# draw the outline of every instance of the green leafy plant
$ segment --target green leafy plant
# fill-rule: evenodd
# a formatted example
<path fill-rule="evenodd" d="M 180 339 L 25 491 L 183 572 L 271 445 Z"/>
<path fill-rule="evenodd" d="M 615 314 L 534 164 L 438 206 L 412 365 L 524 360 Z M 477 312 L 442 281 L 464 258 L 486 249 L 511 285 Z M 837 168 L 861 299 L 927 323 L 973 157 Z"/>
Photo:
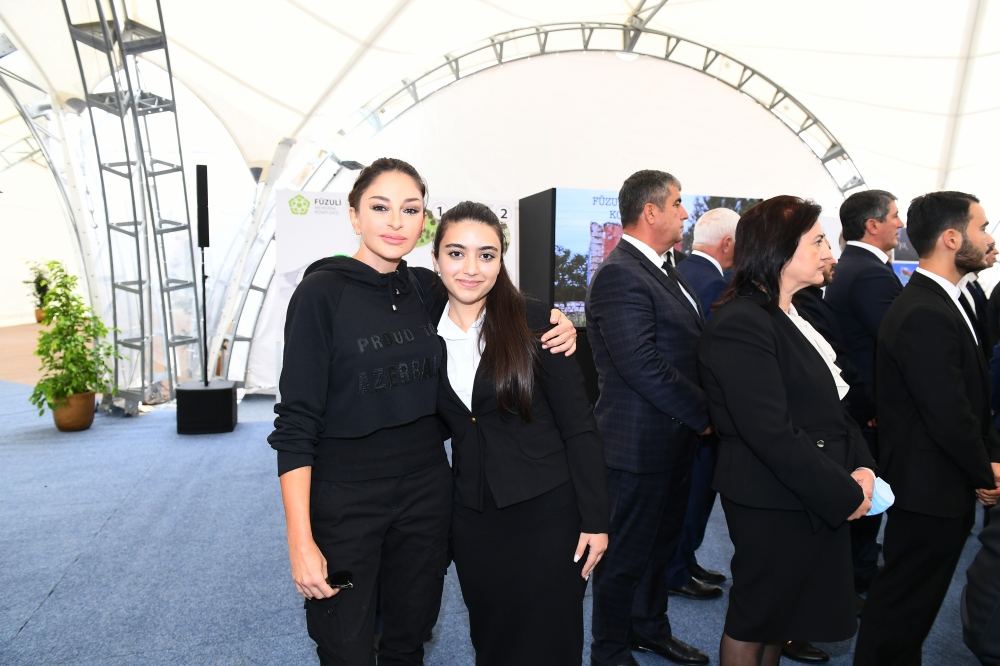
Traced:
<path fill-rule="evenodd" d="M 35 386 L 29 400 L 43 414 L 46 407 L 53 409 L 65 404 L 70 395 L 91 392 L 110 392 L 112 371 L 108 363 L 117 355 L 113 346 L 104 340 L 109 331 L 102 321 L 76 292 L 77 277 L 68 273 L 59 261 L 49 261 L 44 267 L 48 272 L 47 289 L 41 306 L 45 312 L 42 323 L 45 327 L 40 334 L 35 354 L 41 359 L 43 377 Z"/>
<path fill-rule="evenodd" d="M 49 275 L 46 267 L 33 261 L 29 266 L 32 277 L 30 280 L 23 281 L 23 283 L 29 286 L 36 308 L 42 308 L 48 290 L 49 280 Z"/>

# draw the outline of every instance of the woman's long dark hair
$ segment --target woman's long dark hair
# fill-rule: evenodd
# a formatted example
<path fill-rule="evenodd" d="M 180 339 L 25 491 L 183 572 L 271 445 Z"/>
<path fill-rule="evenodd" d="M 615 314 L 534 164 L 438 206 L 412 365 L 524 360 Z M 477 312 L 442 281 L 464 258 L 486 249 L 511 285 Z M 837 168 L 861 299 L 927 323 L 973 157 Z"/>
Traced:
<path fill-rule="evenodd" d="M 481 203 L 465 201 L 446 211 L 441 218 L 434 237 L 434 256 L 438 256 L 441 242 L 449 226 L 455 223 L 469 221 L 487 225 L 496 232 L 501 244 L 501 264 L 495 285 L 486 296 L 484 322 L 479 334 L 485 345 L 482 360 L 493 377 L 499 405 L 504 410 L 518 412 L 522 419 L 530 421 L 533 392 L 533 368 L 536 358 L 535 336 L 527 324 L 524 297 L 511 281 L 502 258 L 508 246 L 500 221 L 489 207 Z"/>
<path fill-rule="evenodd" d="M 763 292 L 770 302 L 776 302 L 779 296 L 780 272 L 793 256 L 801 238 L 818 220 L 822 207 L 811 201 L 788 195 L 781 195 L 763 201 L 751 207 L 740 217 L 735 236 L 734 261 L 734 273 L 730 287 L 725 291 L 715 305 L 720 306 L 749 291 Z"/>

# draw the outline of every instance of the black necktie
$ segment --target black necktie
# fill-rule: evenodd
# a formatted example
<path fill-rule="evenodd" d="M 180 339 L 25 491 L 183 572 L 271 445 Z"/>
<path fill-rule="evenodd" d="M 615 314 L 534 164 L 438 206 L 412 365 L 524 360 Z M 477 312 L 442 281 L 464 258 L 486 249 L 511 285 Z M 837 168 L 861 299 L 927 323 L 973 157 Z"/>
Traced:
<path fill-rule="evenodd" d="M 969 319 L 970 323 L 975 324 L 976 320 L 976 314 L 974 308 L 970 303 L 964 292 L 961 292 L 959 296 L 959 302 Z"/>
<path fill-rule="evenodd" d="M 668 272 L 675 267 L 675 263 L 672 251 L 667 251 L 665 254 L 664 269 L 668 271 Z"/>
<path fill-rule="evenodd" d="M 958 299 L 961 306 L 968 318 L 977 339 L 977 344 L 982 352 L 986 355 L 986 344 L 984 338 L 984 333 L 982 328 L 979 323 L 976 313 L 965 293 L 961 292 Z"/>
<path fill-rule="evenodd" d="M 700 318 L 702 314 L 698 306 L 694 304 L 693 297 L 688 297 L 693 293 L 687 286 L 681 278 L 678 272 L 668 259 L 662 263 L 662 268 L 666 273 L 668 278 L 680 287 L 684 300 L 693 306 Z M 667 257 L 672 256 L 668 254 Z"/>

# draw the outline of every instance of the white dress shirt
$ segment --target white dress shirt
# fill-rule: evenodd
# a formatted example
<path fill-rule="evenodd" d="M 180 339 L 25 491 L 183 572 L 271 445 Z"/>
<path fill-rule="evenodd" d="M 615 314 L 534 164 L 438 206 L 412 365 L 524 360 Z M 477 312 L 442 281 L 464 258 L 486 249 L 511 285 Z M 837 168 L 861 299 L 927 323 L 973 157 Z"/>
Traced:
<path fill-rule="evenodd" d="M 850 389 L 849 384 L 843 379 L 840 368 L 835 364 L 836 354 L 829 342 L 810 324 L 798 314 L 794 307 L 790 305 L 789 309 L 786 313 L 789 318 L 812 345 L 823 359 L 830 371 L 837 389 L 839 397 L 842 401 Z"/>
<path fill-rule="evenodd" d="M 959 297 L 962 292 L 958 285 L 941 276 L 927 270 L 921 267 L 917 267 L 915 272 L 921 274 L 937 283 L 952 299 L 956 308 L 969 328 L 971 334 L 978 344 L 978 338 L 976 335 L 975 330 L 964 309 L 959 302 Z"/>
<path fill-rule="evenodd" d="M 438 323 L 437 332 L 445 341 L 447 350 L 447 372 L 449 381 L 452 388 L 468 409 L 472 410 L 472 398 L 475 375 L 481 360 L 484 343 L 480 338 L 480 331 L 485 315 L 485 310 L 467 331 L 463 331 L 450 317 L 450 303 L 447 303 Z"/>
<path fill-rule="evenodd" d="M 623 234 L 620 239 L 626 241 L 636 248 L 655 266 L 665 275 L 667 275 L 667 271 L 663 269 L 664 258 L 653 250 L 649 245 L 638 239 L 628 234 Z M 678 281 L 677 283 L 679 287 L 696 312 L 699 312 L 698 307 L 694 299 Z"/>

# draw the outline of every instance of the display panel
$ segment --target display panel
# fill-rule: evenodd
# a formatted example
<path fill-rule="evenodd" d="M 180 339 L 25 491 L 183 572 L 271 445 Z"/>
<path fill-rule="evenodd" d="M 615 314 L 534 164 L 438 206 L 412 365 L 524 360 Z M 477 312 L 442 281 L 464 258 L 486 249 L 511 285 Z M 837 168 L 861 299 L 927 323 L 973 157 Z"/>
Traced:
<path fill-rule="evenodd" d="M 587 288 L 598 267 L 619 242 L 622 232 L 618 206 L 618 192 L 613 190 L 593 190 L 558 188 L 555 192 L 554 233 L 554 258 L 552 282 L 554 307 L 561 309 L 579 327 L 586 326 L 584 304 Z M 676 248 L 686 253 L 690 251 L 693 239 L 693 227 L 698 218 L 710 209 L 722 207 L 741 213 L 761 199 L 682 193 L 682 204 L 689 215 L 684 224 L 684 237 Z"/>

